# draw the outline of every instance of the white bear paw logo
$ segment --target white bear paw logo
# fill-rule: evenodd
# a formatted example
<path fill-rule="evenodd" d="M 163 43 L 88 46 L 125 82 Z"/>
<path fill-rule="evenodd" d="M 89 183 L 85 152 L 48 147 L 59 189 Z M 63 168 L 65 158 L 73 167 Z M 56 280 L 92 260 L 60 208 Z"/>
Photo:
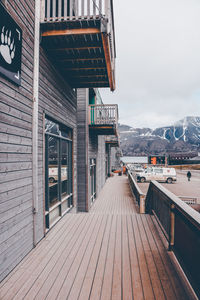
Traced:
<path fill-rule="evenodd" d="M 13 59 L 14 59 L 15 54 L 15 50 L 14 37 L 12 41 L 11 40 L 11 31 L 5 30 L 5 25 L 2 29 L 1 35 L 1 39 L 0 52 L 4 59 L 8 64 L 11 64 Z"/>

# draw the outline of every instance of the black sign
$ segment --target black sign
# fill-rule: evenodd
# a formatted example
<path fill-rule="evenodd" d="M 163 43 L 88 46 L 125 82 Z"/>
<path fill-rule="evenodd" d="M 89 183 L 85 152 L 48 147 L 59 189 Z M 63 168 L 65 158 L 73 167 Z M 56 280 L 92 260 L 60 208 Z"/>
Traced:
<path fill-rule="evenodd" d="M 22 30 L 7 12 L 4 7 L 0 3 L 0 73 L 18 85 L 22 84 L 21 83 L 21 61 L 22 41 Z"/>

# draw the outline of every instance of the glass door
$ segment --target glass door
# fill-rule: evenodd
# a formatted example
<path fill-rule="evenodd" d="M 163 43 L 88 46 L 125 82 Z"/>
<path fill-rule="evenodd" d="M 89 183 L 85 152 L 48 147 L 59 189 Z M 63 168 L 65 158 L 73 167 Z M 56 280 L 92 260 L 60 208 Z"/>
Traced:
<path fill-rule="evenodd" d="M 48 229 L 63 216 L 64 212 L 65 214 L 73 204 L 72 191 L 72 131 L 68 128 L 51 120 L 47 119 L 45 121 L 45 209 L 46 229 Z"/>

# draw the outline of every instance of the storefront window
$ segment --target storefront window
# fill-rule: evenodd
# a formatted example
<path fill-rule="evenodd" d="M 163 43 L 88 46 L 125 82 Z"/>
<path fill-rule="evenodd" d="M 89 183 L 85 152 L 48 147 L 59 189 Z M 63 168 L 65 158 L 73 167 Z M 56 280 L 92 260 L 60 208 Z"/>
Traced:
<path fill-rule="evenodd" d="M 46 228 L 48 229 L 73 205 L 72 194 L 72 130 L 67 127 L 56 122 L 46 118 L 45 121 L 45 204 Z"/>

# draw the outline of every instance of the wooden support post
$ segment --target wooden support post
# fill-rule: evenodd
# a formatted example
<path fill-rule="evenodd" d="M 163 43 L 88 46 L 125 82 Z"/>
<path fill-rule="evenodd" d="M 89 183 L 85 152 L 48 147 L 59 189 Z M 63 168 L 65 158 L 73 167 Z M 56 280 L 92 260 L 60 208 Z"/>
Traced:
<path fill-rule="evenodd" d="M 170 211 L 170 226 L 169 241 L 169 251 L 172 251 L 174 246 L 175 230 L 175 212 L 174 214 L 175 205 L 173 204 L 171 204 Z"/>
<path fill-rule="evenodd" d="M 105 58 L 107 69 L 108 77 L 109 81 L 109 85 L 112 92 L 113 91 L 115 90 L 115 82 L 114 82 L 112 69 L 111 56 L 109 42 L 109 36 L 105 33 L 100 34 L 102 35 L 103 49 L 104 47 Z"/>
<path fill-rule="evenodd" d="M 34 54 L 33 77 L 33 101 L 32 124 L 32 171 L 33 193 L 33 245 L 35 246 L 37 242 L 36 239 L 36 213 L 38 213 L 38 112 L 39 90 L 39 56 L 40 34 L 40 0 L 36 0 L 35 3 L 35 12 L 34 43 Z"/>
<path fill-rule="evenodd" d="M 145 214 L 145 195 L 140 195 L 140 214 Z"/>
<path fill-rule="evenodd" d="M 88 123 L 90 126 L 91 122 L 91 111 L 92 109 L 90 105 L 88 107 Z"/>
<path fill-rule="evenodd" d="M 108 19 L 108 7 L 109 3 L 108 5 L 109 0 L 105 0 L 105 15 Z"/>

